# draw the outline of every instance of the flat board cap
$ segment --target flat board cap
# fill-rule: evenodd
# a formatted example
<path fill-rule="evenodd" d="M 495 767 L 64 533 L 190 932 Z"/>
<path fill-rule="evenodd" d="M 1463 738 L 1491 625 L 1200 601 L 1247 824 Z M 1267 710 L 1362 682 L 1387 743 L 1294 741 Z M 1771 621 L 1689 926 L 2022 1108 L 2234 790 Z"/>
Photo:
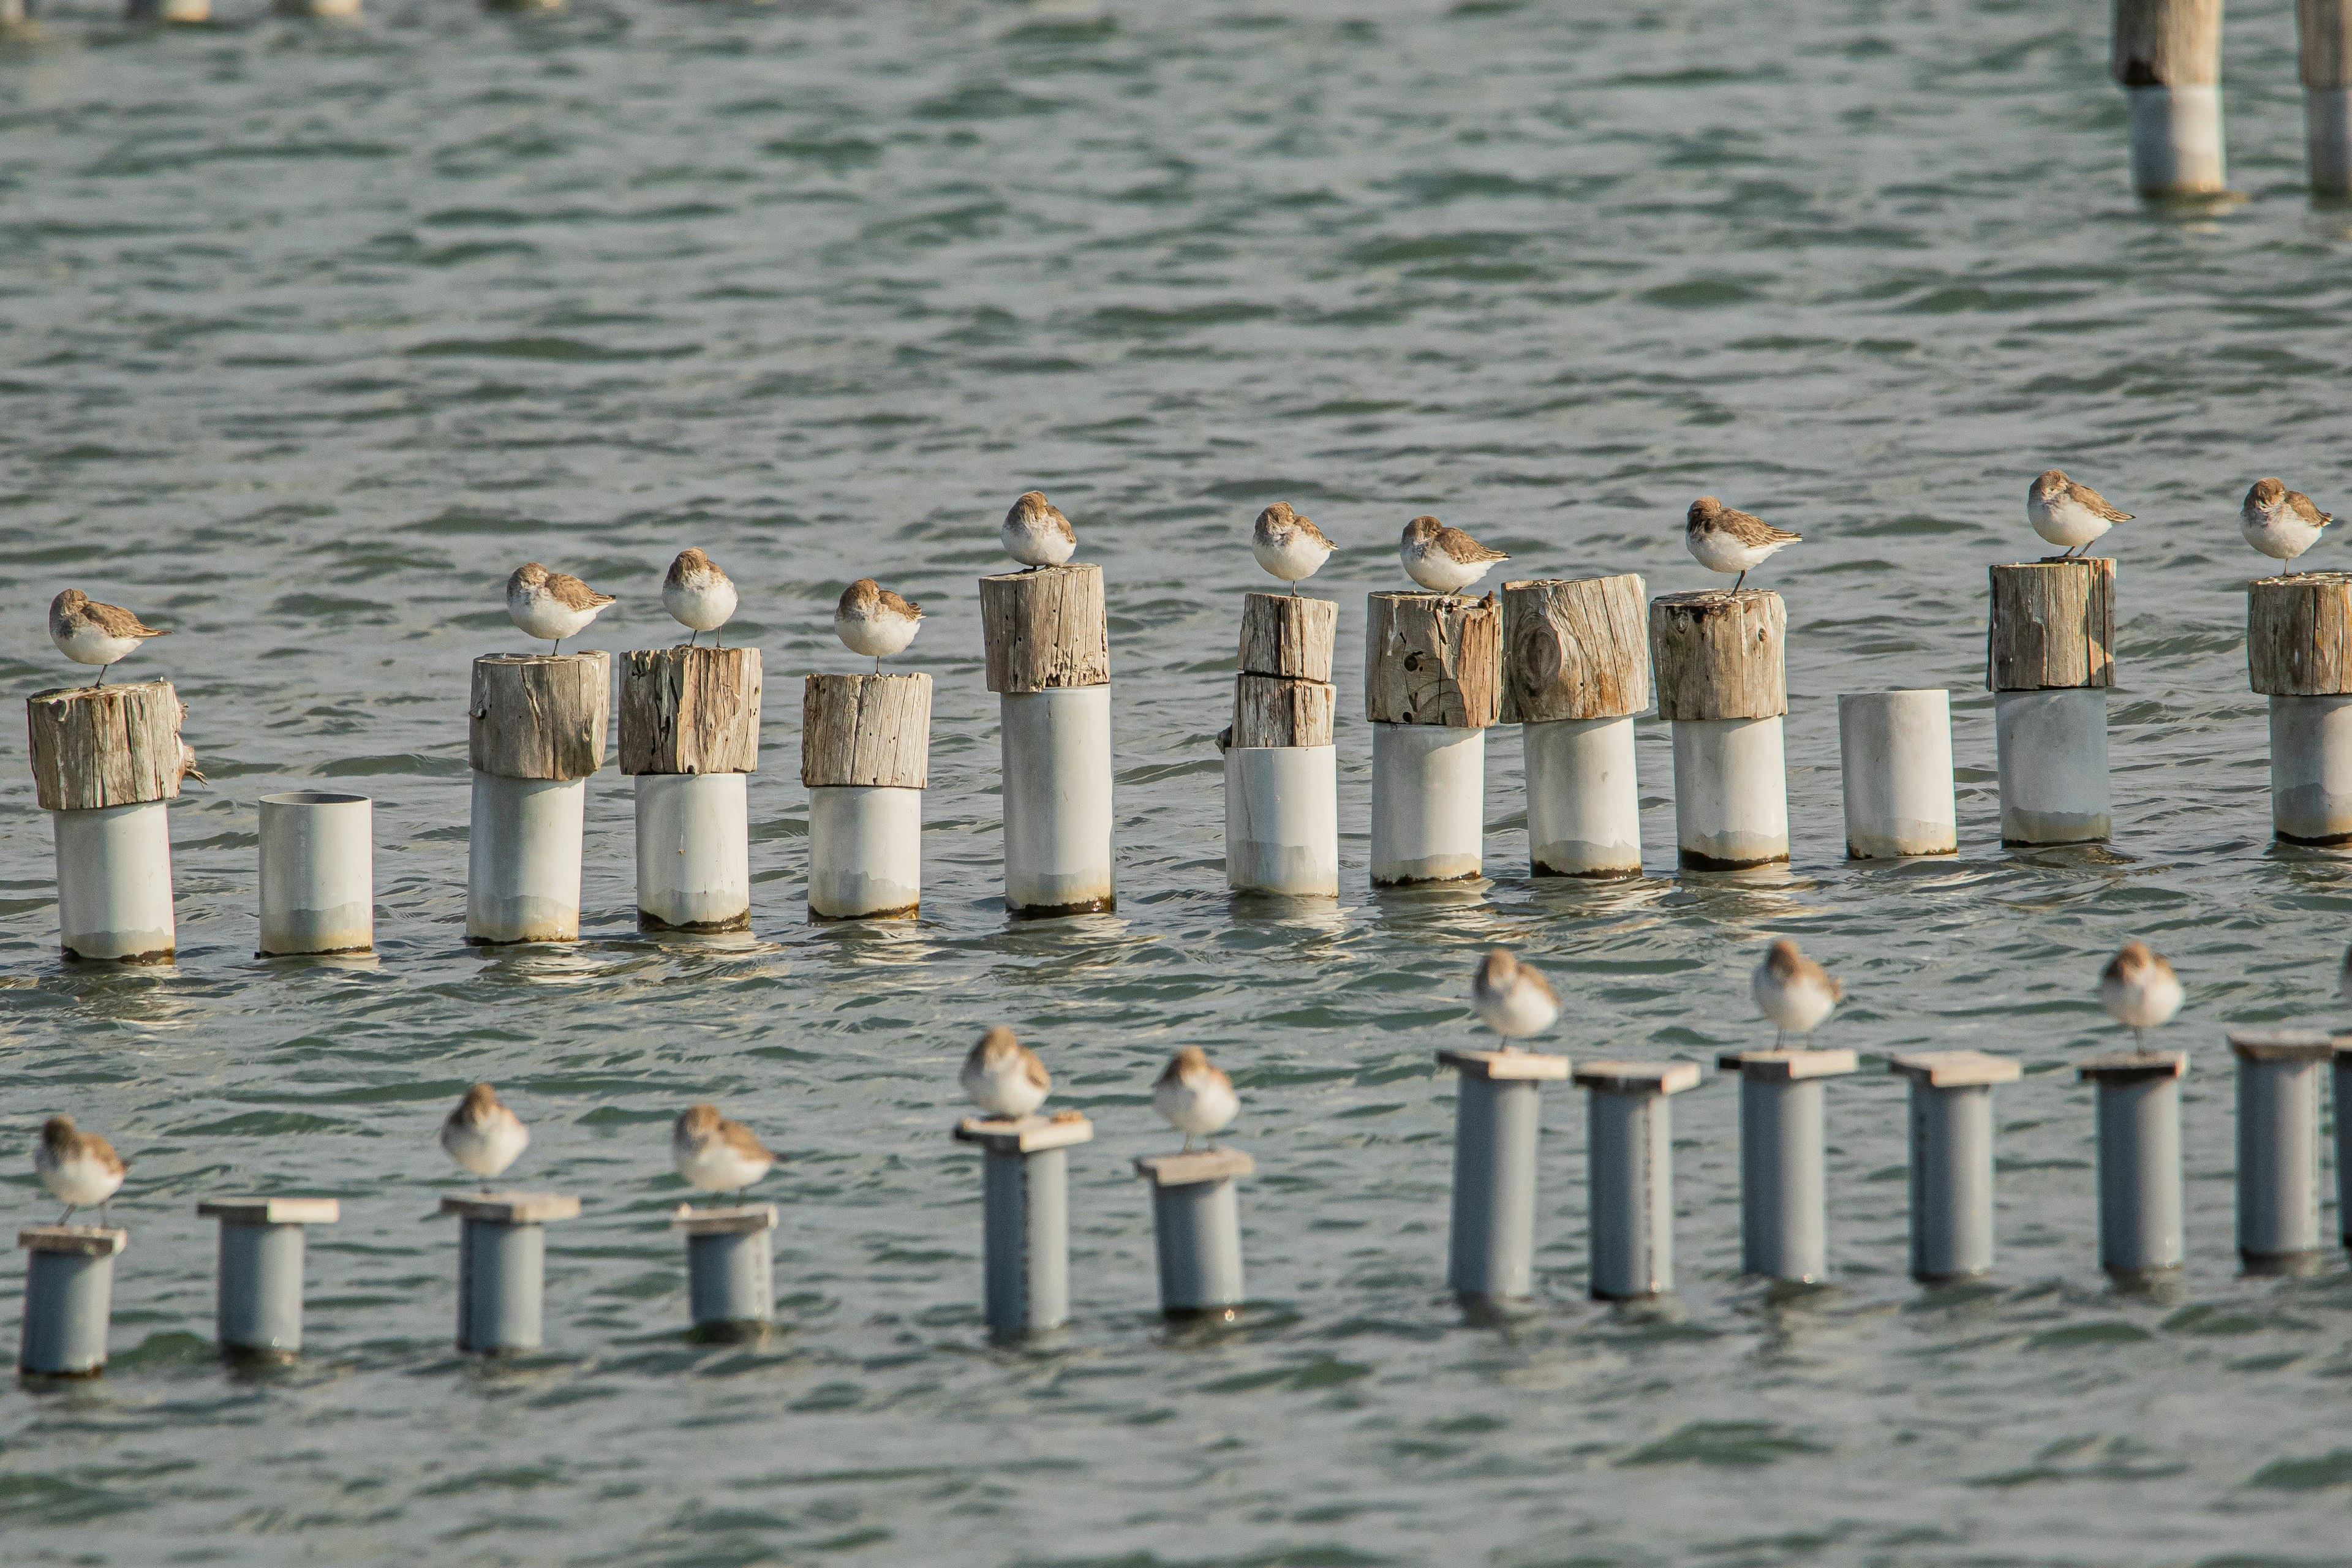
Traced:
<path fill-rule="evenodd" d="M 256 1226 L 280 1224 L 334 1224 L 340 1221 L 340 1201 L 332 1198 L 234 1196 L 200 1201 L 195 1210 L 200 1217 L 215 1217 L 229 1224 Z"/>
<path fill-rule="evenodd" d="M 2122 1081 L 2142 1079 L 2176 1079 L 2185 1075 L 2189 1059 L 2186 1051 L 2135 1051 L 2105 1055 L 2077 1063 L 2078 1079 Z"/>
<path fill-rule="evenodd" d="M 503 1192 L 444 1196 L 440 1203 L 440 1213 L 458 1215 L 466 1218 L 509 1224 L 533 1224 L 575 1217 L 581 1213 L 580 1200 L 575 1196 L 547 1193 Z"/>
<path fill-rule="evenodd" d="M 1188 1152 L 1139 1157 L 1133 1162 L 1136 1173 L 1160 1187 L 1192 1184 L 1251 1174 L 1255 1168 L 1253 1157 L 1240 1150 L 1213 1148 Z"/>
<path fill-rule="evenodd" d="M 775 1228 L 780 1220 L 778 1207 L 772 1204 L 740 1205 L 735 1206 L 695 1208 L 682 1203 L 671 1216 L 671 1228 L 688 1236 L 719 1234 L 749 1234 Z"/>
<path fill-rule="evenodd" d="M 1019 1119 L 965 1117 L 951 1131 L 955 1141 L 978 1144 L 993 1153 L 1027 1153 L 1075 1145 L 1091 1141 L 1094 1132 L 1089 1120 L 1076 1111 L 1061 1111 L 1051 1117 L 1034 1115 Z"/>
<path fill-rule="evenodd" d="M 1717 1061 L 1717 1069 L 1761 1081 L 1797 1081 L 1848 1074 L 1858 1071 L 1858 1053 L 1845 1048 L 1775 1048 L 1719 1053 Z"/>
<path fill-rule="evenodd" d="M 2335 1052 L 2334 1040 L 2325 1032 L 2304 1030 L 2231 1030 L 2227 1037 L 2231 1051 L 2243 1061 L 2317 1061 L 2329 1059 Z"/>
<path fill-rule="evenodd" d="M 33 1252 L 93 1257 L 109 1257 L 120 1252 L 127 1246 L 128 1231 L 122 1228 L 54 1225 L 20 1227 L 18 1241 L 19 1247 Z"/>
<path fill-rule="evenodd" d="M 1568 1057 L 1527 1051 L 1441 1050 L 1436 1053 L 1437 1064 L 1443 1068 L 1453 1068 L 1464 1076 L 1496 1080 L 1559 1080 L 1568 1079 L 1570 1064 Z"/>
<path fill-rule="evenodd" d="M 1647 1063 L 1615 1060 L 1593 1061 L 1573 1071 L 1573 1080 L 1578 1086 L 1602 1092 L 1673 1094 L 1694 1087 L 1701 1080 L 1702 1068 L 1697 1062 L 1681 1061 Z"/>
<path fill-rule="evenodd" d="M 1905 1054 L 1890 1058 L 1890 1071 L 1934 1088 L 1981 1087 L 2017 1080 L 2021 1075 L 2021 1064 L 2015 1059 L 1972 1049 Z"/>

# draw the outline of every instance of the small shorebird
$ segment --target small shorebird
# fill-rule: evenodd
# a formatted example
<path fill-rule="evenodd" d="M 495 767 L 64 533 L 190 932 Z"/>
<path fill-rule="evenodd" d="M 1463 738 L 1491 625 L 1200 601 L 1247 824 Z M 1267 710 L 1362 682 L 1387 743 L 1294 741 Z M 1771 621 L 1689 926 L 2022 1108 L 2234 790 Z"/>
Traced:
<path fill-rule="evenodd" d="M 999 532 L 1003 548 L 1018 562 L 1032 570 L 1067 562 L 1076 551 L 1076 533 L 1068 519 L 1041 492 L 1032 489 L 1018 497 L 1008 511 Z"/>
<path fill-rule="evenodd" d="M 674 1165 L 679 1176 L 698 1190 L 739 1194 L 765 1176 L 778 1159 L 744 1123 L 722 1117 L 715 1104 L 698 1103 L 679 1114 L 674 1125 L 672 1146 Z"/>
<path fill-rule="evenodd" d="M 988 1029 L 968 1055 L 960 1075 L 960 1085 L 974 1105 L 992 1116 L 1018 1120 L 1033 1114 L 1047 1097 L 1051 1088 L 1051 1077 L 1034 1050 L 1019 1043 L 1012 1028 L 999 1025 Z"/>
<path fill-rule="evenodd" d="M 192 778 L 201 783 L 209 784 L 209 778 L 200 770 L 196 751 L 183 738 L 180 743 L 181 762 L 180 771 L 183 781 Z"/>
<path fill-rule="evenodd" d="M 439 1139 L 442 1149 L 463 1169 L 487 1182 L 503 1173 L 520 1156 L 530 1142 L 530 1133 L 518 1116 L 499 1099 L 493 1087 L 485 1081 L 473 1085 L 443 1124 Z"/>
<path fill-rule="evenodd" d="M 1503 1038 L 1505 1050 L 1517 1049 L 1516 1039 L 1543 1033 L 1554 1025 L 1560 1010 L 1555 992 L 1539 973 L 1501 948 L 1488 950 L 1475 973 L 1472 989 L 1474 1010 L 1480 1020 Z"/>
<path fill-rule="evenodd" d="M 1290 584 L 1292 595 L 1297 595 L 1298 582 L 1316 574 L 1337 547 L 1307 519 L 1300 515 L 1286 502 L 1276 501 L 1260 512 L 1253 530 L 1252 547 L 1255 560 L 1267 573 Z"/>
<path fill-rule="evenodd" d="M 2072 480 L 2059 469 L 2044 470 L 2029 487 L 2027 504 L 2028 517 L 2036 533 L 2046 542 L 2063 547 L 2067 556 L 2098 540 L 2114 523 L 2132 520 L 2133 515 L 2117 510 L 2093 489 Z"/>
<path fill-rule="evenodd" d="M 728 574 L 698 547 L 688 547 L 674 559 L 664 580 L 661 598 L 666 612 L 690 630 L 689 646 L 694 646 L 700 630 L 719 633 L 738 608 L 738 592 Z M 720 646 L 715 634 L 713 646 Z"/>
<path fill-rule="evenodd" d="M 1420 586 L 1440 595 L 1455 595 L 1486 574 L 1494 563 L 1508 560 L 1507 554 L 1479 543 L 1463 531 L 1445 525 L 1433 515 L 1413 518 L 1402 531 L 1399 551 L 1403 569 Z"/>
<path fill-rule="evenodd" d="M 58 1224 L 66 1225 L 78 1208 L 99 1206 L 102 1224 L 110 1224 L 109 1202 L 123 1183 L 128 1167 L 105 1137 L 79 1131 L 69 1115 L 50 1116 L 45 1122 L 33 1158 L 38 1178 L 52 1194 L 68 1205 Z"/>
<path fill-rule="evenodd" d="M 512 622 L 530 637 L 551 639 L 559 655 L 561 641 L 583 630 L 604 608 L 615 602 L 615 597 L 592 589 L 579 578 L 560 572 L 552 573 L 541 563 L 530 562 L 516 569 L 507 583 L 507 608 Z"/>
<path fill-rule="evenodd" d="M 2286 489 L 2276 477 L 2258 479 L 2244 498 L 2241 518 L 2242 536 L 2259 552 L 2283 562 L 2294 560 L 2319 542 L 2324 529 L 2335 520 L 2332 514 L 2320 511 L 2306 494 Z"/>
<path fill-rule="evenodd" d="M 1213 1064 L 1200 1047 L 1185 1047 L 1176 1051 L 1154 1084 L 1153 1109 L 1174 1128 L 1186 1135 L 1184 1149 L 1190 1152 L 1194 1138 L 1212 1136 L 1231 1122 L 1238 1111 L 1238 1100 L 1228 1075 Z"/>
<path fill-rule="evenodd" d="M 1738 574 L 1731 593 L 1739 592 L 1746 574 L 1783 547 L 1802 541 L 1800 534 L 1776 527 L 1751 514 L 1727 507 L 1713 495 L 1703 495 L 1692 503 L 1686 511 L 1685 545 L 1691 555 L 1710 571 L 1727 574 Z"/>
<path fill-rule="evenodd" d="M 102 686 L 106 670 L 152 637 L 170 635 L 169 631 L 147 626 L 136 614 L 121 607 L 91 600 L 82 590 L 68 588 L 55 595 L 48 612 L 48 632 L 56 647 L 75 662 L 100 667 L 93 687 Z"/>
<path fill-rule="evenodd" d="M 2144 1047 L 2144 1030 L 2168 1023 L 2182 1005 L 2185 993 L 2169 963 L 2137 939 L 2127 942 L 2102 971 L 2098 994 L 2103 1007 L 2118 1022 L 2134 1030 L 2136 1044 Z"/>
<path fill-rule="evenodd" d="M 1782 1048 L 1789 1034 L 1809 1037 L 1828 1017 L 1843 996 L 1843 984 L 1830 976 L 1822 965 L 1802 956 L 1795 941 L 1782 937 L 1773 942 L 1751 976 L 1751 994 L 1759 1011 L 1778 1028 L 1775 1048 Z"/>
<path fill-rule="evenodd" d="M 834 621 L 840 640 L 853 652 L 875 658 L 877 673 L 882 658 L 901 652 L 917 635 L 922 617 L 920 606 L 881 586 L 875 579 L 862 578 L 850 584 L 838 602 Z"/>

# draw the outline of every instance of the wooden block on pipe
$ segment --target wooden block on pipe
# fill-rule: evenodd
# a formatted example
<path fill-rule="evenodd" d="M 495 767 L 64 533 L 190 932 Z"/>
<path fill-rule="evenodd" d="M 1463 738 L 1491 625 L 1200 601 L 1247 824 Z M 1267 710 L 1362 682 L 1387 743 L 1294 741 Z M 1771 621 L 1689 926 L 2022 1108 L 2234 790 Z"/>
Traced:
<path fill-rule="evenodd" d="M 1239 651 L 1239 668 L 1246 673 L 1329 683 L 1331 676 L 1339 607 L 1337 602 L 1286 594 L 1250 593 L 1245 598 Z"/>
<path fill-rule="evenodd" d="M 2334 90 L 2352 87 L 2352 5 L 2343 0 L 2297 0 L 2301 82 L 2308 89 Z"/>
<path fill-rule="evenodd" d="M 477 772 L 511 778 L 557 780 L 590 777 L 601 768 L 607 742 L 612 674 L 609 653 L 593 649 L 568 655 L 489 655 L 474 660 L 469 705 L 469 764 Z"/>
<path fill-rule="evenodd" d="M 1242 1151 L 1213 1146 L 1197 1151 L 1137 1158 L 1132 1163 L 1137 1174 L 1151 1182 L 1156 1188 L 1186 1185 L 1253 1174 L 1255 1168 L 1253 1158 Z"/>
<path fill-rule="evenodd" d="M 582 1210 L 578 1197 L 551 1193 L 507 1191 L 442 1196 L 439 1205 L 440 1214 L 505 1224 L 538 1224 L 577 1217 Z"/>
<path fill-rule="evenodd" d="M 870 786 L 925 789 L 932 686 L 929 674 L 811 674 L 805 679 L 802 741 L 802 782 L 807 787 Z"/>
<path fill-rule="evenodd" d="M 2210 85 L 2219 81 L 2222 0 L 2116 0 L 2113 9 L 2111 74 L 2124 87 Z"/>
<path fill-rule="evenodd" d="M 1569 1057 L 1523 1050 L 1465 1050 L 1440 1049 L 1435 1056 L 1440 1068 L 1449 1068 L 1467 1078 L 1477 1078 L 1494 1081 L 1534 1081 L 1564 1080 L 1569 1077 L 1571 1064 Z"/>
<path fill-rule="evenodd" d="M 1327 683 L 1244 673 L 1236 678 L 1234 721 L 1228 744 L 1234 747 L 1328 746 L 1333 743 L 1336 689 Z"/>
<path fill-rule="evenodd" d="M 1092 1123 L 1082 1113 L 1067 1110 L 1049 1117 L 1036 1114 L 1016 1119 L 1002 1117 L 964 1117 L 956 1123 L 951 1135 L 956 1142 L 973 1143 L 992 1152 L 1023 1154 L 1077 1145 L 1093 1140 Z"/>
<path fill-rule="evenodd" d="M 2327 572 L 2284 575 L 2258 580 L 2249 584 L 2247 653 L 2251 689 L 2267 695 L 2315 696 L 2352 693 L 2352 574 Z"/>
<path fill-rule="evenodd" d="M 1992 565 L 1990 569 L 1990 595 L 1988 687 L 1994 691 L 2113 687 L 2115 561 L 2108 557 Z"/>
<path fill-rule="evenodd" d="M 110 1257 L 122 1251 L 127 1245 L 127 1230 L 116 1227 L 61 1225 L 37 1225 L 19 1228 L 18 1246 L 26 1251 L 88 1257 Z"/>
<path fill-rule="evenodd" d="M 1851 1048 L 1769 1048 L 1719 1052 L 1716 1063 L 1720 1071 L 1739 1073 L 1745 1078 L 1769 1082 L 1796 1082 L 1853 1073 L 1858 1070 L 1858 1054 Z"/>
<path fill-rule="evenodd" d="M 1649 637 L 1660 718 L 1677 721 L 1767 718 L 1786 714 L 1785 649 L 1786 607 L 1778 594 L 1768 590 L 1708 591 L 1661 595 L 1649 605 Z"/>
<path fill-rule="evenodd" d="M 1601 1092 L 1671 1095 L 1696 1087 L 1703 1076 L 1700 1064 L 1686 1061 L 1639 1062 L 1608 1059 L 1591 1062 L 1573 1071 L 1572 1079 L 1577 1086 Z"/>
<path fill-rule="evenodd" d="M 2078 1080 L 2130 1081 L 2153 1079 L 2176 1079 L 2185 1075 L 2189 1062 L 2186 1051 L 2147 1051 L 2134 1050 L 2105 1055 L 2077 1063 Z"/>
<path fill-rule="evenodd" d="M 1962 1049 L 1898 1055 L 1889 1059 L 1890 1072 L 1937 1089 L 1983 1087 L 2019 1080 L 2021 1075 L 2021 1064 L 2014 1058 L 1975 1050 Z"/>
<path fill-rule="evenodd" d="M 763 674 L 761 650 L 750 647 L 722 648 L 696 646 L 635 650 L 626 653 L 620 696 L 620 765 L 624 774 L 700 774 L 756 772 Z"/>
<path fill-rule="evenodd" d="M 2315 1062 L 2331 1060 L 2335 1053 L 2333 1036 L 2317 1031 L 2257 1029 L 2228 1031 L 2227 1041 L 2233 1054 L 2241 1059 L 2259 1061 Z"/>
<path fill-rule="evenodd" d="M 182 777 L 181 722 L 184 710 L 169 681 L 155 680 L 90 688 L 60 689 L 38 692 L 27 700 L 29 752 L 38 807 L 47 810 L 90 810 L 178 797 Z"/>
<path fill-rule="evenodd" d="M 289 1224 L 334 1224 L 340 1221 L 340 1200 L 332 1198 L 252 1196 L 234 1196 L 199 1201 L 196 1215 L 224 1220 L 232 1224 L 254 1226 Z"/>
<path fill-rule="evenodd" d="M 1505 674 L 1500 721 L 1517 723 L 1623 717 L 1646 711 L 1651 702 L 1650 660 L 1646 635 L 1646 584 L 1637 574 L 1587 579 L 1506 582 L 1502 591 Z"/>
<path fill-rule="evenodd" d="M 1018 693 L 1109 683 L 1105 584 L 1098 564 L 1077 563 L 986 577 L 980 580 L 987 690 L 996 693 Z"/>
<path fill-rule="evenodd" d="M 1375 592 L 1369 596 L 1366 651 L 1366 715 L 1373 722 L 1474 728 L 1490 727 L 1499 721 L 1501 695 L 1501 616 L 1495 604 L 1418 592 Z"/>
<path fill-rule="evenodd" d="M 776 1228 L 780 1221 L 779 1208 L 774 1204 L 756 1204 L 696 1208 L 682 1203 L 671 1216 L 671 1230 L 689 1236 L 707 1235 L 754 1234 Z"/>

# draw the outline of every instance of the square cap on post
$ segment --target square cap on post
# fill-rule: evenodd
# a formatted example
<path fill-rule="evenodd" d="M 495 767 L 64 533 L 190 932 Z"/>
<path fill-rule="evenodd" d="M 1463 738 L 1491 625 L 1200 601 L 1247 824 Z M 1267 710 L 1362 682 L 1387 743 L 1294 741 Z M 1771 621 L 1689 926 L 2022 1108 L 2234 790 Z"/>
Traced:
<path fill-rule="evenodd" d="M 1435 1054 L 1439 1068 L 1459 1071 L 1464 1077 L 1499 1081 L 1545 1081 L 1567 1079 L 1571 1064 L 1568 1057 L 1521 1050 L 1462 1050 L 1442 1049 Z"/>
<path fill-rule="evenodd" d="M 112 1257 L 127 1247 L 128 1229 L 100 1226 L 47 1225 L 19 1227 L 18 1247 L 29 1252 L 85 1257 Z"/>
<path fill-rule="evenodd" d="M 2077 1063 L 2078 1080 L 2119 1081 L 2155 1078 L 2174 1079 L 2184 1077 L 2188 1068 L 2188 1052 L 2158 1050 L 2109 1053 Z"/>
<path fill-rule="evenodd" d="M 1858 1070 L 1858 1054 L 1846 1048 L 1773 1048 L 1719 1052 L 1716 1062 L 1719 1071 L 1738 1073 L 1745 1079 L 1770 1082 L 1793 1082 L 1853 1073 Z"/>
<path fill-rule="evenodd" d="M 577 1217 L 581 1212 L 581 1201 L 575 1196 L 548 1193 L 508 1192 L 445 1195 L 438 1205 L 440 1214 L 460 1215 L 463 1219 L 509 1225 L 531 1225 Z"/>
<path fill-rule="evenodd" d="M 1694 1088 L 1704 1075 L 1701 1066 L 1696 1062 L 1676 1061 L 1649 1063 L 1605 1059 L 1589 1063 L 1572 1072 L 1575 1085 L 1599 1092 L 1669 1095 Z"/>
<path fill-rule="evenodd" d="M 950 1133 L 955 1142 L 977 1144 L 992 1153 L 1024 1154 L 1090 1142 L 1095 1133 L 1089 1120 L 1077 1111 L 1066 1110 L 1050 1117 L 1034 1115 L 1020 1118 L 961 1118 Z"/>
<path fill-rule="evenodd" d="M 195 1208 L 199 1217 L 213 1217 L 227 1224 L 247 1226 L 336 1224 L 340 1221 L 340 1200 L 331 1198 L 266 1196 L 234 1196 L 199 1201 Z"/>
<path fill-rule="evenodd" d="M 1982 1087 L 2018 1080 L 2021 1076 L 2021 1065 L 2015 1059 L 1972 1049 L 1907 1054 L 1889 1058 L 1890 1072 L 1933 1089 Z"/>
<path fill-rule="evenodd" d="M 2334 1037 L 2322 1031 L 2252 1029 L 2229 1031 L 2226 1038 L 2234 1057 L 2242 1061 L 2289 1062 L 2316 1062 L 2331 1060 L 2336 1048 Z"/>
<path fill-rule="evenodd" d="M 1235 1149 L 1212 1148 L 1198 1151 L 1135 1158 L 1133 1167 L 1138 1175 L 1150 1181 L 1156 1188 L 1169 1188 L 1248 1175 L 1255 1172 L 1254 1159 L 1248 1153 Z"/>
<path fill-rule="evenodd" d="M 671 1215 L 670 1229 L 690 1237 L 704 1235 L 745 1235 L 775 1228 L 780 1221 L 779 1208 L 774 1204 L 757 1204 L 696 1208 L 683 1203 Z"/>

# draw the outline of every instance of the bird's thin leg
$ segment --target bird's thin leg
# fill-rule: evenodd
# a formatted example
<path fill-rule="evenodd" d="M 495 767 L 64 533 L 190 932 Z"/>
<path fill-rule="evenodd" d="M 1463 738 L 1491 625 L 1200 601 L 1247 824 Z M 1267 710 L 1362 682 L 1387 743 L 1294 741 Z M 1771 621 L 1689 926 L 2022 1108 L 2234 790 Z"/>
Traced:
<path fill-rule="evenodd" d="M 68 1205 L 66 1208 L 58 1224 L 61 1226 L 68 1224 L 78 1205 Z"/>
<path fill-rule="evenodd" d="M 723 637 L 720 631 L 714 629 L 714 648 L 723 648 Z"/>
<path fill-rule="evenodd" d="M 100 674 L 93 685 L 93 689 L 102 687 L 104 677 L 110 665 L 100 667 Z"/>
<path fill-rule="evenodd" d="M 875 662 L 875 672 L 877 676 L 880 672 L 881 661 L 880 656 L 876 656 Z"/>
<path fill-rule="evenodd" d="M 110 1215 L 110 1205 L 109 1202 L 101 1201 L 101 1225 L 110 1228 L 111 1227 Z"/>
<path fill-rule="evenodd" d="M 690 632 L 688 647 L 691 647 L 696 646 L 696 640 L 698 636 L 698 631 L 694 628 L 689 628 Z"/>
<path fill-rule="evenodd" d="M 1192 1151 L 1193 1143 L 1193 1134 L 1187 1133 L 1184 1142 L 1182 1152 L 1189 1152 Z"/>
<path fill-rule="evenodd" d="M 1785 1048 L 1786 1031 L 1784 1027 L 1776 1027 L 1776 1038 L 1775 1050 Z"/>
<path fill-rule="evenodd" d="M 2134 1026 L 2136 1050 L 2145 1051 L 2144 1029 L 2138 1026 Z"/>
<path fill-rule="evenodd" d="M 553 639 L 553 657 L 560 657 L 560 650 L 562 638 Z"/>
<path fill-rule="evenodd" d="M 1293 580 L 1289 585 L 1290 593 L 1293 597 L 1297 596 L 1298 591 L 1297 581 Z"/>
<path fill-rule="evenodd" d="M 1730 591 L 1734 595 L 1738 593 L 1744 583 L 1745 568 L 1738 574 L 1735 581 L 1734 588 Z"/>

